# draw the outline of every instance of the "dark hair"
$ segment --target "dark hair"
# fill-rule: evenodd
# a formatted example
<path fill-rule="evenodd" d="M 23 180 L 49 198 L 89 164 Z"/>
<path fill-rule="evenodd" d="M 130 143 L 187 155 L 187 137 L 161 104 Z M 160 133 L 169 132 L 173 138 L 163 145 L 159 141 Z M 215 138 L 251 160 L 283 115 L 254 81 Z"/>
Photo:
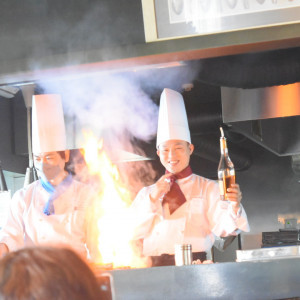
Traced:
<path fill-rule="evenodd" d="M 74 175 L 74 173 L 72 169 L 72 164 L 69 158 L 69 162 L 68 160 L 65 164 L 64 170 L 73 175 Z M 57 151 L 57 152 L 60 156 L 61 158 L 65 160 L 66 158 L 65 151 Z"/>
<path fill-rule="evenodd" d="M 65 153 L 65 151 L 57 151 L 57 153 L 62 157 L 60 158 L 65 159 L 66 158 Z"/>
<path fill-rule="evenodd" d="M 87 263 L 78 255 L 73 250 L 66 248 L 40 247 L 34 247 L 30 248 L 26 248 L 13 252 L 8 253 L 5 257 L 0 260 L 0 300 L 38 300 L 42 299 L 73 300 L 97 300 L 101 299 L 100 288 L 93 272 Z"/>

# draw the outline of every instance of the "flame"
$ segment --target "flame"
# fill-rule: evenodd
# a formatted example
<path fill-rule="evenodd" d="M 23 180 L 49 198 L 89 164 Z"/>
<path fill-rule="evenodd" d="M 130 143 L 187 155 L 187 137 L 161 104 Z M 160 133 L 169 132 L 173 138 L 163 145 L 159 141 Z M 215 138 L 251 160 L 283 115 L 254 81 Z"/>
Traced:
<path fill-rule="evenodd" d="M 122 182 L 117 166 L 113 164 L 103 148 L 103 140 L 99 140 L 91 133 L 84 133 L 86 144 L 84 148 L 84 157 L 91 175 L 96 176 L 99 181 L 100 188 L 97 194 L 96 206 L 92 209 L 96 212 L 97 226 L 97 241 L 101 259 L 96 263 L 105 264 L 112 264 L 114 268 L 125 267 L 134 267 L 132 268 L 144 267 L 147 265 L 146 261 L 136 254 L 136 250 L 131 240 L 133 229 L 132 223 L 130 221 L 129 207 L 132 201 L 130 193 Z"/>

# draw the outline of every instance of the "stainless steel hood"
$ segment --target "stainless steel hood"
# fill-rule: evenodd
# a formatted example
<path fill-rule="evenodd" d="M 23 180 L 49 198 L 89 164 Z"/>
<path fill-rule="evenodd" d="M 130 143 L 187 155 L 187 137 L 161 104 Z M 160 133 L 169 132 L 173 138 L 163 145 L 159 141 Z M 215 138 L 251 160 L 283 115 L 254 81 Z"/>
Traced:
<path fill-rule="evenodd" d="M 231 126 L 232 130 L 236 131 L 246 136 L 277 155 L 281 156 L 294 155 L 300 153 L 300 83 L 254 89 L 229 88 L 225 87 L 221 87 L 222 114 L 223 122 Z"/>

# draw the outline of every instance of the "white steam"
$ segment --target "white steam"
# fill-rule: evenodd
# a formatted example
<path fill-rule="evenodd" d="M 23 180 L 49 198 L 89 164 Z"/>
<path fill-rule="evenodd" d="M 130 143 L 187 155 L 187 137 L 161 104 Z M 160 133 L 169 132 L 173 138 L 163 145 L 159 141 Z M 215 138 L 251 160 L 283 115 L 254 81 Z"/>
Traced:
<path fill-rule="evenodd" d="M 91 77 L 85 77 L 71 80 L 49 81 L 42 83 L 45 93 L 58 93 L 62 96 L 64 108 L 64 113 L 68 116 L 74 116 L 76 121 L 76 134 L 80 134 L 81 129 L 87 129 L 92 130 L 95 135 L 100 138 L 104 134 L 121 138 L 124 142 L 124 136 L 128 136 L 128 139 L 135 138 L 146 141 L 151 140 L 155 136 L 157 128 L 157 123 L 158 107 L 152 100 L 141 88 L 137 82 L 132 78 L 114 74 L 103 74 Z"/>

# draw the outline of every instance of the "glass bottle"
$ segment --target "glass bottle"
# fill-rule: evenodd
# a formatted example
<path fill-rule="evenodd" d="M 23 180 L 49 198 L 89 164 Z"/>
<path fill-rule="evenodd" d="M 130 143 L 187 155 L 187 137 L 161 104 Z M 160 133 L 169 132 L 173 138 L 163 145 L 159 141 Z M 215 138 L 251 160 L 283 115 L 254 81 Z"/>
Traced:
<path fill-rule="evenodd" d="M 220 141 L 220 147 L 221 155 L 219 164 L 218 169 L 218 179 L 219 183 L 220 193 L 221 200 L 228 200 L 227 197 L 227 189 L 232 186 L 230 185 L 235 183 L 235 171 L 234 166 L 229 156 L 228 151 L 226 139 L 224 135 L 224 132 L 222 127 L 220 127 L 221 134 Z"/>

